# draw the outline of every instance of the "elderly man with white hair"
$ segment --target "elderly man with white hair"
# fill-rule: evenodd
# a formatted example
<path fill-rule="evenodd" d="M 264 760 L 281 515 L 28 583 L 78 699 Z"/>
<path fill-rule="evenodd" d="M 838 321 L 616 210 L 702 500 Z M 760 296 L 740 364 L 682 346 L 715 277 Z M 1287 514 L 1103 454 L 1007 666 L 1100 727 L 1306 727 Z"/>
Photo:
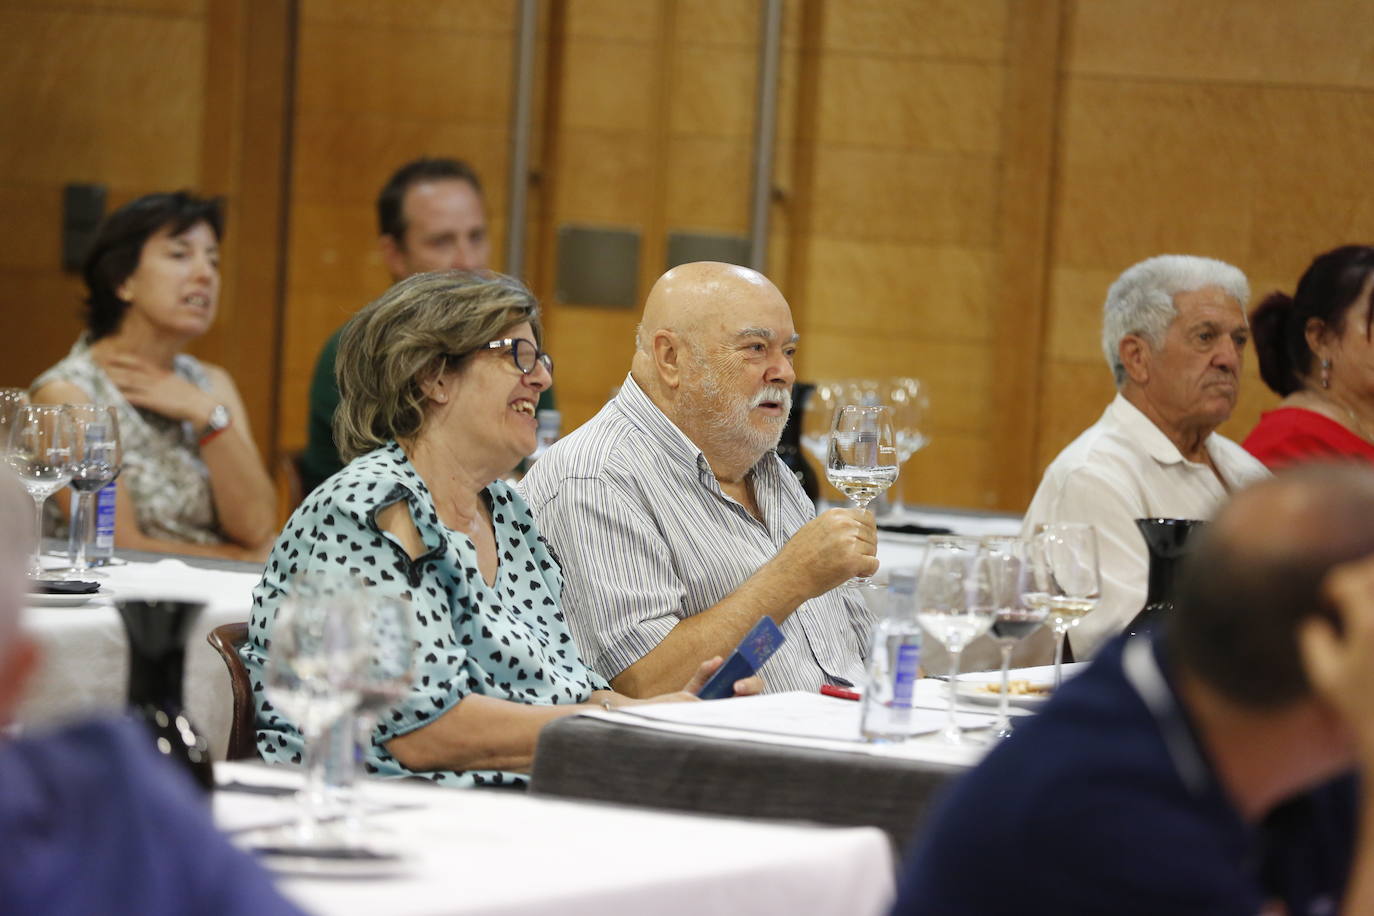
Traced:
<path fill-rule="evenodd" d="M 1214 433 L 1234 409 L 1249 330 L 1244 310 L 1250 292 L 1241 270 L 1211 258 L 1162 254 L 1129 267 L 1112 285 L 1105 301 L 1102 344 L 1119 392 L 1098 421 L 1065 448 L 1047 469 L 1026 514 L 1023 531 L 1029 535 L 1042 523 L 1081 522 L 1093 524 L 1098 532 L 1102 586 L 1101 600 L 1070 634 L 1073 651 L 1080 658 L 1091 655 L 1106 640 L 1123 629 L 1145 604 L 1149 554 L 1133 520 L 1148 517 L 1210 519 L 1230 492 L 1268 474 L 1264 466 L 1233 441 Z"/>
<path fill-rule="evenodd" d="M 876 572 L 876 530 L 871 513 L 854 509 L 833 509 L 819 515 L 775 449 L 789 412 L 797 336 L 785 297 L 767 278 L 751 269 L 701 261 L 676 267 L 662 276 L 648 293 L 630 373 L 616 397 L 586 424 L 548 449 L 522 482 L 522 493 L 561 561 L 566 582 L 562 603 L 585 661 L 609 679 L 616 690 L 635 697 L 662 693 L 661 685 L 684 682 L 704 656 L 725 655 L 766 614 L 780 626 L 787 640 L 760 672 L 769 690 L 815 690 L 824 684 L 848 685 L 861 682 L 871 621 L 867 608 L 852 590 L 836 588 L 851 576 Z"/>

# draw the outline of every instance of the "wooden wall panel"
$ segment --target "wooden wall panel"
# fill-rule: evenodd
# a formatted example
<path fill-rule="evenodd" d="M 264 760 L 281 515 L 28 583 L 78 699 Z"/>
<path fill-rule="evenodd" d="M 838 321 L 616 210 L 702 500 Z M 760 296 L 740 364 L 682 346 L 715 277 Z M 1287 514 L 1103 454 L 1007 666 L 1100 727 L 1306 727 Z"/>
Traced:
<path fill-rule="evenodd" d="M 422 155 L 458 157 L 471 163 L 484 183 L 495 268 L 502 264 L 515 3 L 496 0 L 435 3 L 368 0 L 300 0 L 300 11 L 290 210 L 289 265 L 283 344 L 279 368 L 281 396 L 278 430 L 284 448 L 301 448 L 305 442 L 309 383 L 321 345 L 351 314 L 385 290 L 390 281 L 377 248 L 375 198 L 387 178 L 401 164 Z"/>
<path fill-rule="evenodd" d="M 0 145 L 0 202 L 5 214 L 0 260 L 0 310 L 8 329 L 23 328 L 24 333 L 0 334 L 0 384 L 26 386 L 41 371 L 64 356 L 83 326 L 78 316 L 84 289 L 76 276 L 64 273 L 60 267 L 62 186 L 70 182 L 99 182 L 109 189 L 107 205 L 111 209 L 144 192 L 198 184 L 207 35 L 203 2 L 49 4 L 10 2 L 0 6 L 0 117 L 6 125 Z"/>

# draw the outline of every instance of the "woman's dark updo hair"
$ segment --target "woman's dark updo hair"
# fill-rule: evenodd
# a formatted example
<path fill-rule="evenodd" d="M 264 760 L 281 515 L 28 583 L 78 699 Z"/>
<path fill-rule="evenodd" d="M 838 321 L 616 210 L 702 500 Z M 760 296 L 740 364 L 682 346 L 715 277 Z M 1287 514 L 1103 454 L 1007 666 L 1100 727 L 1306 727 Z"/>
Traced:
<path fill-rule="evenodd" d="M 1306 342 L 1306 328 L 1309 318 L 1320 319 L 1330 333 L 1340 334 L 1347 318 L 1374 267 L 1374 247 L 1349 245 L 1335 249 L 1317 257 L 1303 275 L 1293 296 L 1277 291 L 1266 297 L 1251 314 L 1250 321 L 1261 375 L 1265 383 L 1279 395 L 1285 396 L 1305 388 L 1305 379 L 1310 374 L 1314 355 Z M 1370 317 L 1365 318 L 1365 335 L 1370 337 Z"/>
<path fill-rule="evenodd" d="M 218 241 L 224 230 L 221 198 L 199 198 L 186 191 L 145 195 L 116 210 L 103 221 L 83 264 L 82 275 L 88 290 L 85 318 L 91 341 L 97 340 L 117 331 L 129 304 L 118 296 L 117 289 L 138 267 L 143 246 L 150 237 L 165 227 L 175 236 L 202 222 L 209 225 Z"/>

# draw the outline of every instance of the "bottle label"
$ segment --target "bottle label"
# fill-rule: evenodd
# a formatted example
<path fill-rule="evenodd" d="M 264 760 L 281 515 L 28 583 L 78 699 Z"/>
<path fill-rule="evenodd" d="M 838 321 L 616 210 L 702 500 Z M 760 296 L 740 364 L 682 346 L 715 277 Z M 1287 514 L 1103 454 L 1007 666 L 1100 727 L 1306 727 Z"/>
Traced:
<path fill-rule="evenodd" d="M 894 674 L 894 682 L 893 707 L 912 708 L 918 674 L 920 646 L 912 644 L 902 644 L 898 649 Z"/>
<path fill-rule="evenodd" d="M 111 557 L 114 545 L 116 494 L 116 482 L 112 481 L 97 492 L 94 525 L 94 537 L 91 553 L 99 557 Z"/>

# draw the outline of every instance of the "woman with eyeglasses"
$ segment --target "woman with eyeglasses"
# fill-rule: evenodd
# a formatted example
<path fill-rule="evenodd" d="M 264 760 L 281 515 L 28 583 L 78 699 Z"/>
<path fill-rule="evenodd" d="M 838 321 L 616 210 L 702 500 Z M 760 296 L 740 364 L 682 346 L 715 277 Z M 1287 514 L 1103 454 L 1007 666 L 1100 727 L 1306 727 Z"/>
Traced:
<path fill-rule="evenodd" d="M 520 496 L 500 478 L 536 447 L 535 404 L 552 382 L 553 360 L 542 351 L 537 302 L 518 280 L 487 272 L 446 271 L 411 276 L 356 314 L 342 332 L 336 368 L 342 401 L 334 417 L 335 438 L 348 465 L 316 489 L 293 515 L 276 544 L 257 589 L 244 657 L 256 689 L 259 754 L 270 761 L 299 762 L 303 749 L 299 731 L 260 692 L 276 609 L 307 574 L 347 572 L 372 594 L 403 600 L 412 606 L 416 653 L 412 686 L 405 698 L 378 718 L 364 756 L 369 773 L 422 776 L 455 786 L 523 785 L 541 726 L 577 710 L 639 703 L 615 692 L 582 662 L 560 609 L 561 572 Z M 689 699 L 722 661 L 705 661 L 684 691 L 654 700 Z M 754 677 L 735 684 L 738 693 L 757 693 L 762 683 Z"/>

